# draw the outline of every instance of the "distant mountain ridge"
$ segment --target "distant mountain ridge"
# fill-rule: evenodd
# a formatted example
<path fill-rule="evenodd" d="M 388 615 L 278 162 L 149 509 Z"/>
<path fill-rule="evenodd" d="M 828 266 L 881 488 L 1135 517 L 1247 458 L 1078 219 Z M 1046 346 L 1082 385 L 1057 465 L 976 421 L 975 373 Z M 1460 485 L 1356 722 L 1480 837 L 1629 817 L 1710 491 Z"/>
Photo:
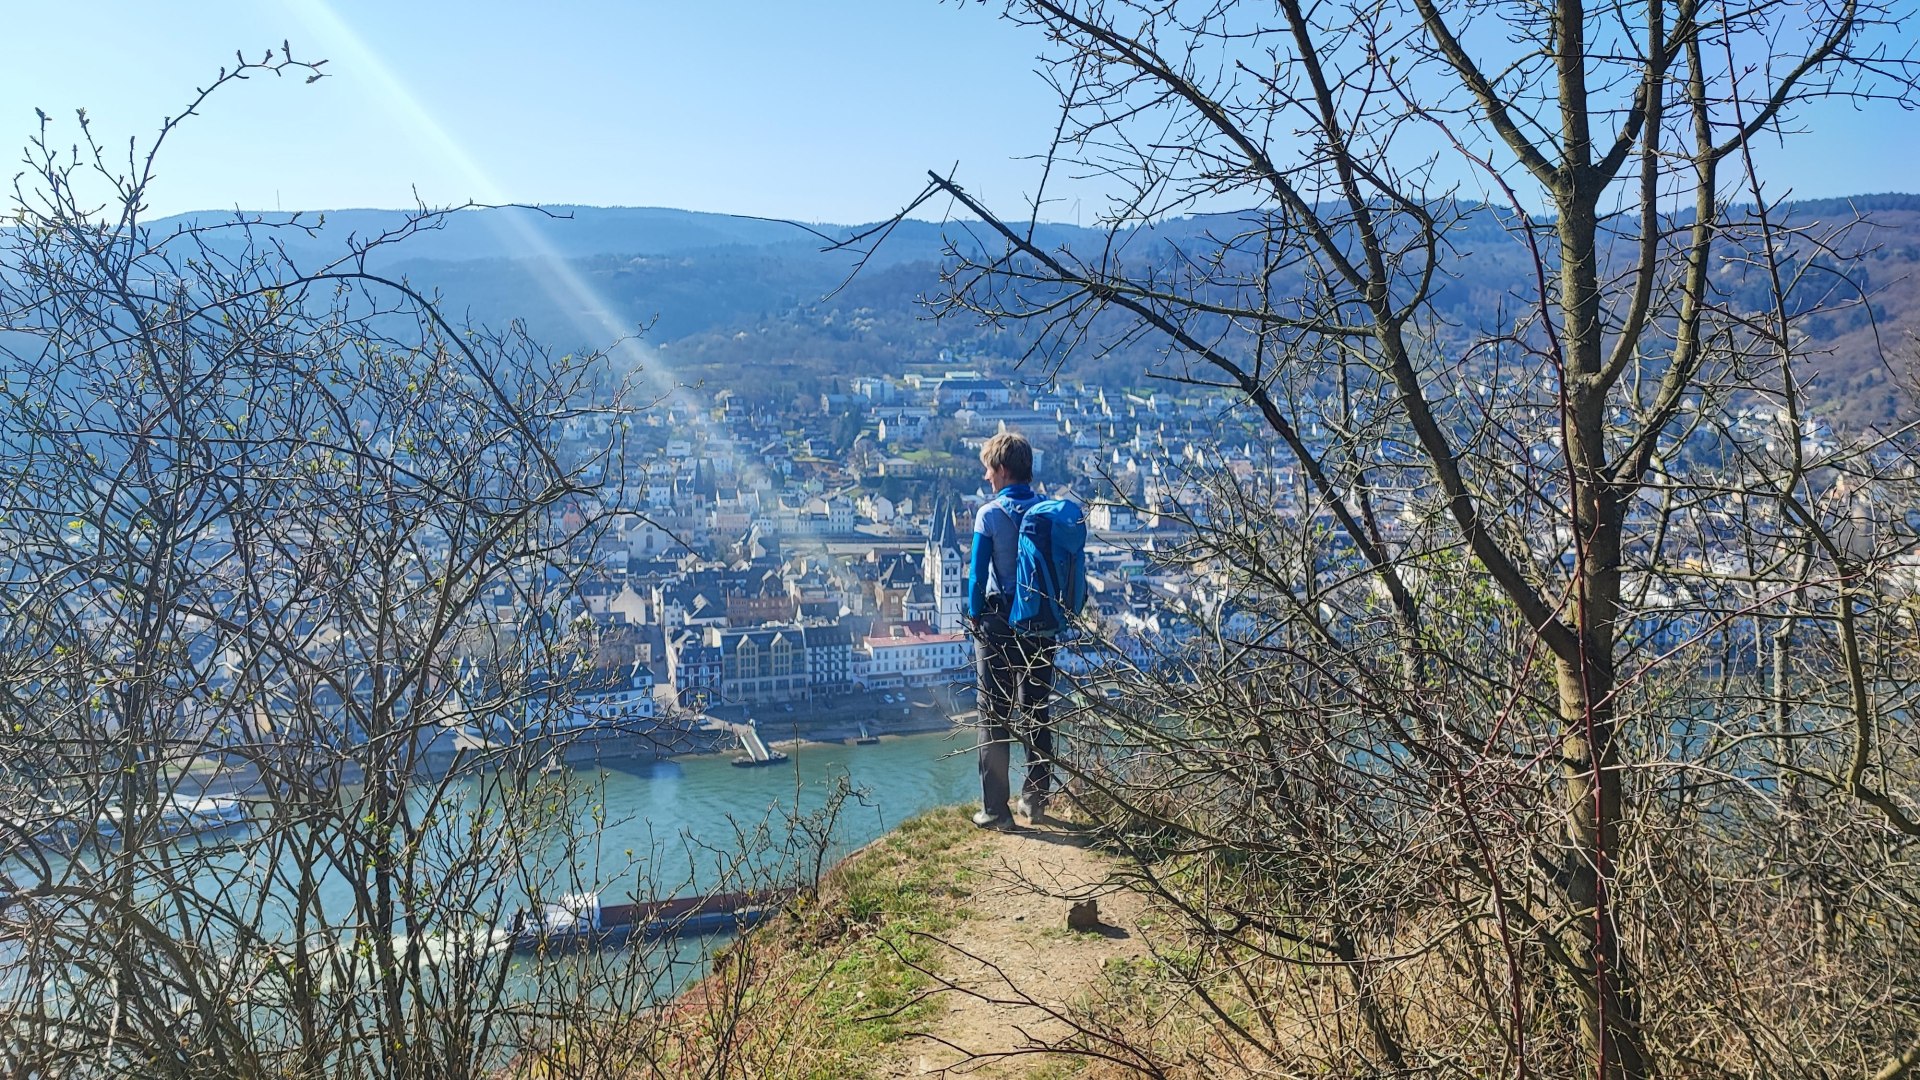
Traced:
<path fill-rule="evenodd" d="M 661 256 L 751 250 L 794 255 L 818 254 L 827 237 L 849 237 L 869 227 L 793 221 L 664 208 L 552 205 L 481 207 L 438 213 L 432 225 L 408 237 L 394 255 L 408 261 L 458 262 L 499 259 L 582 258 L 605 255 Z M 403 226 L 416 212 L 393 209 L 346 209 L 318 211 L 198 211 L 152 220 L 146 226 L 160 233 L 245 219 L 272 228 L 294 258 L 304 261 L 331 259 L 345 251 L 349 238 L 366 240 Z M 953 227 L 911 219 L 893 228 L 876 257 L 883 264 L 938 258 Z M 1051 243 L 1090 241 L 1105 234 L 1069 225 L 1044 225 L 1039 236 Z"/>
<path fill-rule="evenodd" d="M 932 322 L 918 300 L 938 290 L 940 261 L 950 245 L 973 251 L 997 250 L 997 239 L 976 221 L 901 221 L 855 277 L 855 253 L 822 251 L 828 237 L 850 237 L 869 227 L 783 221 L 652 207 L 551 206 L 454 211 L 377 257 L 376 267 L 440 292 L 452 311 L 491 325 L 517 318 L 560 351 L 605 345 L 610 329 L 647 327 L 646 342 L 670 355 L 675 378 L 727 385 L 744 370 L 756 370 L 744 392 L 773 395 L 816 392 L 836 377 L 887 371 L 941 352 L 1011 361 L 1032 344 L 1023 330 L 981 326 L 968 316 Z M 1830 352 L 1804 365 L 1815 407 L 1844 428 L 1882 426 L 1917 418 L 1905 384 L 1920 322 L 1920 194 L 1882 193 L 1793 204 L 1781 216 L 1822 232 L 1870 215 L 1851 243 L 1867 252 L 1839 278 L 1831 273 L 1810 275 L 1807 290 L 1863 289 L 1872 301 L 1809 323 L 1813 344 Z M 1499 212 L 1467 213 L 1449 237 L 1448 274 L 1434 303 L 1443 318 L 1464 326 L 1486 321 L 1532 278 L 1525 251 L 1502 227 Z M 1247 223 L 1232 213 L 1174 219 L 1134 230 L 1115 240 L 1104 231 L 1058 223 L 1040 226 L 1040 244 L 1147 266 L 1211 234 L 1234 235 Z M 321 212 L 241 214 L 266 226 L 298 221 L 302 229 L 274 229 L 274 237 L 300 266 L 311 267 L 340 257 L 352 236 L 363 241 L 404 224 L 406 211 L 353 209 Z M 1137 382 L 1161 345 L 1142 342 L 1058 359 L 1078 376 L 1104 382 Z M 1738 265 L 1715 276 L 1717 286 L 1744 306 L 1767 306 L 1761 277 Z M 236 220 L 234 212 L 199 212 L 149 222 L 156 232 Z M 1832 260 L 1808 246 L 1803 263 Z"/>
<path fill-rule="evenodd" d="M 440 261 L 543 257 L 577 258 L 603 254 L 670 254 L 735 246 L 758 247 L 790 242 L 802 233 L 792 224 L 729 215 L 647 207 L 552 206 L 535 208 L 510 206 L 452 211 L 440 217 L 438 225 L 406 240 L 406 258 Z M 342 251 L 348 237 L 370 238 L 401 226 L 413 215 L 411 211 L 382 209 L 344 209 L 300 212 L 242 211 L 240 215 L 272 226 L 298 222 L 315 231 L 312 237 L 281 228 L 278 234 L 289 238 L 289 253 L 301 259 L 327 258 Z M 159 219 L 149 223 L 156 230 L 234 220 L 235 212 L 199 211 Z"/>

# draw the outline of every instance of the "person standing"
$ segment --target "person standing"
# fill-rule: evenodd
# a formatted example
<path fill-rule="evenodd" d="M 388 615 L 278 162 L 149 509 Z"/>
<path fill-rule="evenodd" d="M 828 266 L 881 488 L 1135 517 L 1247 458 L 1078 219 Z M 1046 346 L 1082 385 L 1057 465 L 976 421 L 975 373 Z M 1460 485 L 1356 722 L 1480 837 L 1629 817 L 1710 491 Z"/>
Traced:
<path fill-rule="evenodd" d="M 1028 439 L 1016 432 L 1004 431 L 988 439 L 980 453 L 985 479 L 996 493 L 976 513 L 968 578 L 967 615 L 976 647 L 977 697 L 983 723 L 977 761 L 982 787 L 982 809 L 973 815 L 974 824 L 986 828 L 1012 825 L 1014 811 L 1032 820 L 1042 817 L 1052 782 L 1053 733 L 1049 722 L 1056 640 L 1016 632 L 1009 623 L 1021 516 L 1040 499 L 1033 489 L 1033 451 Z M 1009 807 L 1011 746 L 1017 741 L 1024 749 L 1026 774 L 1019 802 Z"/>

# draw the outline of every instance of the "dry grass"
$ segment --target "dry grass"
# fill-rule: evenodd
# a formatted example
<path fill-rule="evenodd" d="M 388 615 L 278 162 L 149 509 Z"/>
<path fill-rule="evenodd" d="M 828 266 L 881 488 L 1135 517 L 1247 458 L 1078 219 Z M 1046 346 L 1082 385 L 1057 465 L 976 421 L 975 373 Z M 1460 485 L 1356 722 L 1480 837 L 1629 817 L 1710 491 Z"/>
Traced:
<path fill-rule="evenodd" d="M 578 1030 L 516 1073 L 528 1080 L 563 1077 L 585 1080 L 684 1080 L 737 1077 L 771 1080 L 837 1080 L 861 1076 L 878 1052 L 936 1007 L 915 997 L 929 982 L 921 967 L 933 961 L 926 935 L 939 934 L 966 916 L 974 873 L 957 851 L 975 833 L 963 810 L 948 807 L 910 820 L 834 869 L 816 896 L 795 902 L 786 913 L 718 953 L 708 976 L 670 1004 L 634 1015 L 623 1023 Z"/>

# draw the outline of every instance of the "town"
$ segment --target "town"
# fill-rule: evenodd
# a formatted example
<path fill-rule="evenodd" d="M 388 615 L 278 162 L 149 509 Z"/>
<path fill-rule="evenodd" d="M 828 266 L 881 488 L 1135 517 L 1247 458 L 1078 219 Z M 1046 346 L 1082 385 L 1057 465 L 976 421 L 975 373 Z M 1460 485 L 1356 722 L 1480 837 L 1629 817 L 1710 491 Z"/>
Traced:
<path fill-rule="evenodd" d="M 1041 488 L 1083 504 L 1089 522 L 1087 611 L 1060 663 L 1067 695 L 1118 696 L 1118 672 L 1172 679 L 1202 626 L 1252 641 L 1269 621 L 1241 607 L 1215 541 L 1195 544 L 1223 496 L 1250 502 L 1268 522 L 1297 525 L 1311 565 L 1290 571 L 1322 582 L 1370 580 L 1348 535 L 1311 491 L 1292 451 L 1230 394 L 1046 382 L 942 354 L 883 375 L 844 378 L 815 394 L 684 389 L 637 410 L 578 408 L 555 434 L 558 457 L 581 463 L 579 492 L 560 505 L 541 556 L 486 581 L 447 643 L 412 656 L 430 686 L 421 715 L 377 719 L 377 667 L 366 662 L 345 611 L 264 594 L 256 601 L 295 619 L 303 650 L 334 653 L 355 675 L 346 685 L 278 686 L 252 707 L 233 708 L 246 659 L 232 630 L 250 617 L 217 575 L 206 580 L 211 619 L 190 619 L 195 680 L 174 736 L 218 755 L 267 742 L 338 748 L 368 740 L 367 724 L 401 722 L 433 771 L 451 766 L 457 754 L 527 745 L 562 762 L 746 749 L 751 765 L 777 762 L 779 739 L 862 740 L 968 724 L 973 716 L 973 653 L 963 609 L 974 511 L 990 496 L 976 456 L 986 438 L 1015 429 L 1033 442 Z M 1645 606 L 1626 631 L 1629 647 L 1655 655 L 1703 643 L 1703 671 L 1753 670 L 1762 653 L 1760 620 L 1711 615 L 1741 599 L 1707 597 L 1716 579 L 1737 580 L 1741 556 L 1712 536 L 1733 527 L 1715 510 L 1698 525 L 1699 573 L 1647 581 Z M 1404 553 L 1427 547 L 1418 535 L 1443 513 L 1412 462 L 1381 462 L 1370 470 L 1368 501 L 1380 538 Z M 1525 386 L 1486 386 L 1519 430 L 1550 431 L 1551 415 L 1527 404 Z M 1787 436 L 1779 416 L 1749 407 L 1725 420 L 1750 442 Z M 1543 573 L 1558 572 L 1570 553 L 1568 536 L 1542 533 L 1533 545 Z M 1832 431 L 1808 419 L 1796 437 L 1814 452 L 1832 447 Z M 1552 483 L 1554 448 L 1543 440 L 1533 456 Z M 237 543 L 221 535 L 203 555 L 212 562 Z M 246 787 L 245 770 L 213 786 Z"/>
<path fill-rule="evenodd" d="M 556 459 L 575 462 L 576 493 L 488 575 L 462 584 L 474 594 L 450 606 L 433 587 L 450 552 L 446 535 L 413 526 L 391 566 L 327 565 L 326 518 L 279 522 L 281 549 L 217 521 L 186 546 L 179 587 L 193 599 L 179 626 L 183 671 L 163 736 L 179 761 L 194 760 L 192 798 L 254 790 L 263 746 L 338 766 L 372 739 L 411 745 L 404 772 L 443 772 L 461 754 L 527 746 L 559 763 L 746 749 L 758 764 L 779 759 L 758 737 L 851 739 L 945 729 L 973 714 L 973 650 L 963 614 L 973 512 L 989 497 L 976 455 L 987 437 L 1014 428 L 1033 441 L 1041 489 L 1086 506 L 1089 524 L 1087 630 L 1059 667 L 1086 683 L 1113 664 L 1146 670 L 1181 640 L 1192 615 L 1224 603 L 1206 577 L 1155 559 L 1155 551 L 1187 534 L 1205 499 L 1197 478 L 1217 469 L 1272 489 L 1275 510 L 1292 511 L 1294 468 L 1225 395 L 1171 395 L 1065 383 L 1042 386 L 943 356 L 813 396 L 753 402 L 733 388 L 680 392 L 632 412 L 586 404 L 548 435 Z M 259 634 L 285 633 L 293 668 L 335 664 L 339 680 L 262 668 Z M 91 526 L 70 514 L 70 548 L 103 542 Z M 354 582 L 331 594 L 299 584 L 322 571 Z M 110 607 L 80 616 L 92 633 L 107 634 Z M 47 816 L 65 826 L 96 815 L 60 808 Z M 238 576 L 236 567 L 272 564 L 277 572 Z"/>
<path fill-rule="evenodd" d="M 1150 551 L 1182 529 L 1182 506 L 1194 501 L 1192 469 L 1278 472 L 1277 490 L 1291 491 L 1292 472 L 1252 433 L 1230 442 L 1232 405 L 1226 397 L 1153 395 L 1074 385 L 1031 388 L 1018 379 L 936 361 L 893 376 L 852 378 L 805 409 L 750 406 L 742 395 L 722 388 L 709 403 L 686 396 L 636 414 L 622 434 L 625 474 L 604 477 L 601 504 L 575 508 L 570 525 L 599 521 L 560 608 L 568 620 L 590 620 L 598 663 L 569 679 L 566 728 L 609 728 L 699 714 L 797 729 L 817 720 L 881 732 L 941 727 L 970 708 L 973 657 L 962 614 L 973 511 L 989 496 L 975 456 L 985 438 L 1016 429 L 1034 442 L 1042 487 L 1084 503 L 1090 520 L 1088 621 L 1103 627 L 1102 650 L 1068 650 L 1063 669 L 1083 673 L 1146 640 L 1162 640 L 1177 611 L 1195 600 L 1195 585 L 1152 565 Z M 571 424 L 568 450 L 581 455 L 606 442 L 619 418 L 598 416 Z"/>
<path fill-rule="evenodd" d="M 542 731 L 648 731 L 656 744 L 701 718 L 783 732 L 896 732 L 942 728 L 971 710 L 972 656 L 963 613 L 972 513 L 989 496 L 974 456 L 985 438 L 1016 429 L 1034 442 L 1042 486 L 1084 503 L 1090 521 L 1088 625 L 1100 631 L 1063 654 L 1062 670 L 1085 681 L 1106 666 L 1148 670 L 1180 643 L 1198 615 L 1218 615 L 1255 633 L 1212 575 L 1158 556 L 1207 515 L 1209 475 L 1257 492 L 1279 517 L 1327 514 L 1308 494 L 1291 456 L 1226 394 L 1171 394 L 1056 383 L 1040 387 L 943 356 L 892 375 L 850 378 L 833 391 L 777 406 L 722 388 L 708 400 L 688 393 L 628 417 L 594 415 L 569 425 L 567 451 L 584 456 L 619 431 L 624 471 L 602 477 L 599 503 L 572 507 L 567 525 L 590 538 L 560 582 L 556 616 L 591 632 L 593 661 L 549 682 L 565 701 Z M 1685 596 L 1672 596 L 1632 629 L 1647 647 L 1662 651 L 1711 633 L 1735 664 L 1755 663 L 1750 624 L 1705 628 Z M 1416 487 L 1376 489 L 1374 507 L 1389 540 L 1401 539 L 1419 509 Z M 1778 425 L 1754 411 L 1732 419 L 1750 431 Z M 1832 435 L 1817 423 L 1800 437 L 1823 446 Z M 499 740 L 508 730 L 497 722 L 474 736 Z M 1330 528 L 1331 557 L 1352 556 Z"/>

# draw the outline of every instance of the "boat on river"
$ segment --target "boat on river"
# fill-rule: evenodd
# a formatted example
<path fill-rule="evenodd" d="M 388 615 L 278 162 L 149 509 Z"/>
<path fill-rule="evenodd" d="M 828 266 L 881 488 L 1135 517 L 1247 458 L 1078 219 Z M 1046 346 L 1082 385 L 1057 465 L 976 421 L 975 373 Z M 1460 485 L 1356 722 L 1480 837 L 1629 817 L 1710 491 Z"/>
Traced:
<path fill-rule="evenodd" d="M 149 826 L 158 837 L 170 838 L 222 831 L 244 823 L 250 818 L 245 806 L 239 799 L 177 793 L 163 801 Z M 100 817 L 97 827 L 102 836 L 119 836 L 126 816 L 120 808 L 110 807 Z"/>
<path fill-rule="evenodd" d="M 24 846 L 27 841 L 53 850 L 73 850 L 87 834 L 108 842 L 121 840 L 128 816 L 122 806 L 89 807 L 84 801 L 48 804 L 29 815 L 10 815 L 5 819 L 5 831 L 12 847 Z M 252 818 L 244 802 L 236 798 L 176 793 L 163 799 L 156 809 L 142 817 L 147 836 L 163 840 L 224 831 L 244 824 Z"/>
<path fill-rule="evenodd" d="M 511 946 L 517 953 L 558 948 L 615 947 L 637 936 L 644 940 L 675 936 L 747 931 L 777 912 L 795 894 L 792 889 L 725 892 L 641 903 L 603 904 L 597 893 L 572 893 L 517 916 L 511 935 Z"/>

